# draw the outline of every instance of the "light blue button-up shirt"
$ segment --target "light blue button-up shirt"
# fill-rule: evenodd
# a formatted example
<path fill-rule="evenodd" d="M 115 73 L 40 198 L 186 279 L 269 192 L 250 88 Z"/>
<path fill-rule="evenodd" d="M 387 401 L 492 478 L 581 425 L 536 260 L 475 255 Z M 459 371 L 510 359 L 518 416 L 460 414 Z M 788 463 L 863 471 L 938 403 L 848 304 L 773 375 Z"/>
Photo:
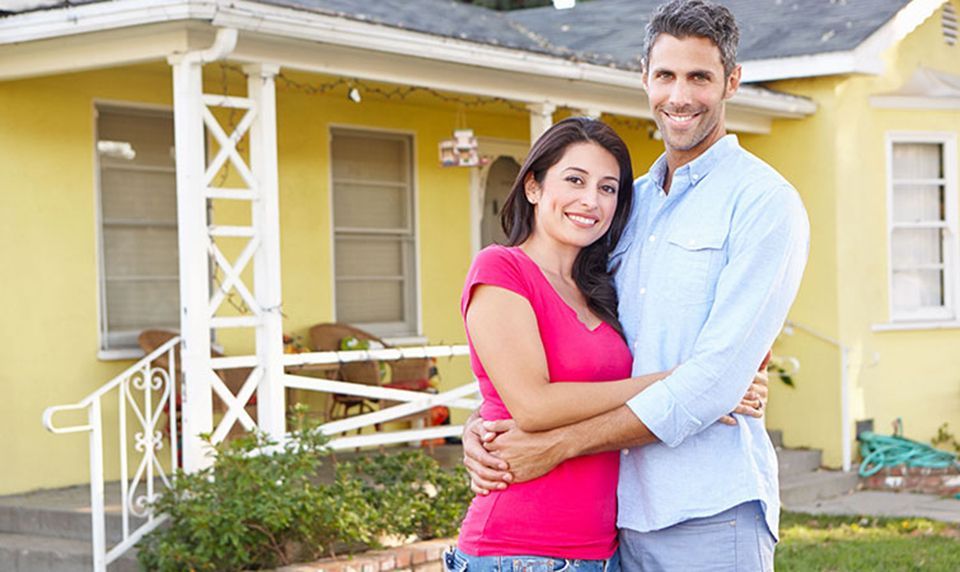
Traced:
<path fill-rule="evenodd" d="M 684 520 L 717 514 L 746 501 L 761 500 L 770 531 L 778 537 L 779 503 L 777 459 L 762 420 L 737 416 L 738 424 L 732 427 L 714 422 L 737 406 L 784 322 L 799 286 L 808 251 L 809 225 L 803 204 L 794 188 L 772 168 L 740 147 L 736 137 L 728 134 L 696 159 L 675 171 L 668 195 L 662 187 L 668 164 L 662 155 L 647 174 L 636 181 L 634 205 L 629 224 L 610 261 L 615 267 L 620 319 L 634 355 L 633 375 L 677 368 L 671 375 L 630 400 L 627 405 L 661 442 L 621 453 L 618 526 L 643 532 L 665 528 Z"/>

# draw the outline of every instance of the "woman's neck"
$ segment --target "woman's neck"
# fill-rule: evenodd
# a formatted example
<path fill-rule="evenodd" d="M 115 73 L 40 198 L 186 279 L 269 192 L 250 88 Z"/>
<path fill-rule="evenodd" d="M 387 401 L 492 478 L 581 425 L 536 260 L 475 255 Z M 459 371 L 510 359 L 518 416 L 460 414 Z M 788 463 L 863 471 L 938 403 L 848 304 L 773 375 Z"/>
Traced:
<path fill-rule="evenodd" d="M 534 233 L 519 246 L 543 271 L 557 276 L 565 281 L 573 282 L 573 265 L 581 249 L 577 246 L 559 244 L 555 241 L 538 233 Z"/>

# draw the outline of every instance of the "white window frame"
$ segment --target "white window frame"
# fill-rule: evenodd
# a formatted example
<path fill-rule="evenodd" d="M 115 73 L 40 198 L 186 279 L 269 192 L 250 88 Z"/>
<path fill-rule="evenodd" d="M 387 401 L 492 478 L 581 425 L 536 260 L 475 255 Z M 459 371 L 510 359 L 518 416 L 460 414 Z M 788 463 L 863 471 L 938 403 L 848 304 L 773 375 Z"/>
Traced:
<path fill-rule="evenodd" d="M 168 115 L 173 122 L 173 110 L 171 106 L 122 101 L 96 99 L 93 103 L 93 140 L 95 211 L 94 221 L 97 244 L 97 278 L 98 358 L 105 361 L 135 359 L 144 356 L 142 349 L 134 346 L 138 337 L 130 333 L 122 335 L 123 341 L 129 343 L 129 347 L 107 348 L 108 333 L 106 290 L 106 274 L 104 250 L 105 245 L 101 177 L 102 164 L 97 146 L 100 137 L 99 130 L 99 115 L 102 110 L 107 110 L 155 113 L 159 115 Z"/>
<path fill-rule="evenodd" d="M 344 131 L 362 134 L 403 136 L 409 138 L 411 209 L 410 214 L 413 242 L 412 249 L 414 261 L 413 276 L 414 280 L 412 302 L 415 307 L 411 309 L 414 320 L 414 331 L 406 330 L 406 322 L 351 323 L 378 336 L 390 343 L 400 345 L 408 342 L 424 343 L 422 320 L 423 305 L 422 296 L 422 255 L 420 247 L 419 185 L 418 158 L 417 150 L 418 144 L 416 132 L 408 130 L 376 128 L 351 124 L 329 123 L 327 132 L 328 184 L 328 205 L 330 234 L 329 239 L 330 253 L 331 309 L 334 321 L 338 321 L 337 310 L 336 238 L 337 232 L 334 210 L 333 139 L 335 131 Z"/>
<path fill-rule="evenodd" d="M 946 324 L 954 324 L 958 321 L 957 306 L 960 283 L 960 268 L 958 264 L 958 253 L 960 249 L 958 242 L 958 201 L 956 133 L 947 132 L 890 131 L 886 133 L 887 222 L 888 308 L 890 323 L 887 327 L 879 326 L 875 330 L 900 329 L 904 326 L 917 329 L 941 327 Z M 944 308 L 913 311 L 897 311 L 894 306 L 893 268 L 893 231 L 898 228 L 944 228 L 947 236 L 943 239 L 944 259 Z M 943 184 L 946 216 L 943 224 L 923 224 L 911 225 L 894 222 L 893 148 L 895 144 L 907 144 L 911 143 L 936 144 L 942 145 L 944 178 L 922 182 Z"/>

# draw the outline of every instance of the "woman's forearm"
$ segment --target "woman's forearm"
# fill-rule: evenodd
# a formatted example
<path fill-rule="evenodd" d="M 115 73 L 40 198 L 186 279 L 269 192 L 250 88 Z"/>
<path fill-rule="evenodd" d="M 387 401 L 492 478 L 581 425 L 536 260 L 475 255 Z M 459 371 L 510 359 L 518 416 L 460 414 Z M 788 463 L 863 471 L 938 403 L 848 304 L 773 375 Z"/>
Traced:
<path fill-rule="evenodd" d="M 506 403 L 508 409 L 520 428 L 526 431 L 543 431 L 581 421 L 620 407 L 631 398 L 657 381 L 666 377 L 670 372 L 660 372 L 616 381 L 602 382 L 546 382 L 537 384 L 529 394 L 513 403 Z"/>

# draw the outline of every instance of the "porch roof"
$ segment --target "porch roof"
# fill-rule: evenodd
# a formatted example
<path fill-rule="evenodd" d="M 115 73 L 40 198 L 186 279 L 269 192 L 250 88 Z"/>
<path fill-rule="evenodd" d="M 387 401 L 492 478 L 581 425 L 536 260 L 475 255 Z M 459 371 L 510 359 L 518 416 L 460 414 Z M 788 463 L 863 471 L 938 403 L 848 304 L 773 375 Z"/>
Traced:
<path fill-rule="evenodd" d="M 217 29 L 232 28 L 239 30 L 239 41 L 228 59 L 246 63 L 270 62 L 291 69 L 507 99 L 532 104 L 542 104 L 649 119 L 650 113 L 637 70 L 593 62 L 571 55 L 571 49 L 555 47 L 502 13 L 444 0 L 385 1 L 365 4 L 348 0 L 72 0 L 68 7 L 58 4 L 0 17 L 0 80 L 69 72 L 162 60 L 171 55 L 209 46 Z M 753 86 L 744 86 L 728 106 L 728 126 L 740 132 L 768 133 L 773 118 L 810 116 L 817 108 L 810 100 Z M 410 29 L 409 21 L 432 30 Z M 383 23 L 391 12 L 390 25 Z M 340 10 L 353 6 L 351 13 Z"/>

